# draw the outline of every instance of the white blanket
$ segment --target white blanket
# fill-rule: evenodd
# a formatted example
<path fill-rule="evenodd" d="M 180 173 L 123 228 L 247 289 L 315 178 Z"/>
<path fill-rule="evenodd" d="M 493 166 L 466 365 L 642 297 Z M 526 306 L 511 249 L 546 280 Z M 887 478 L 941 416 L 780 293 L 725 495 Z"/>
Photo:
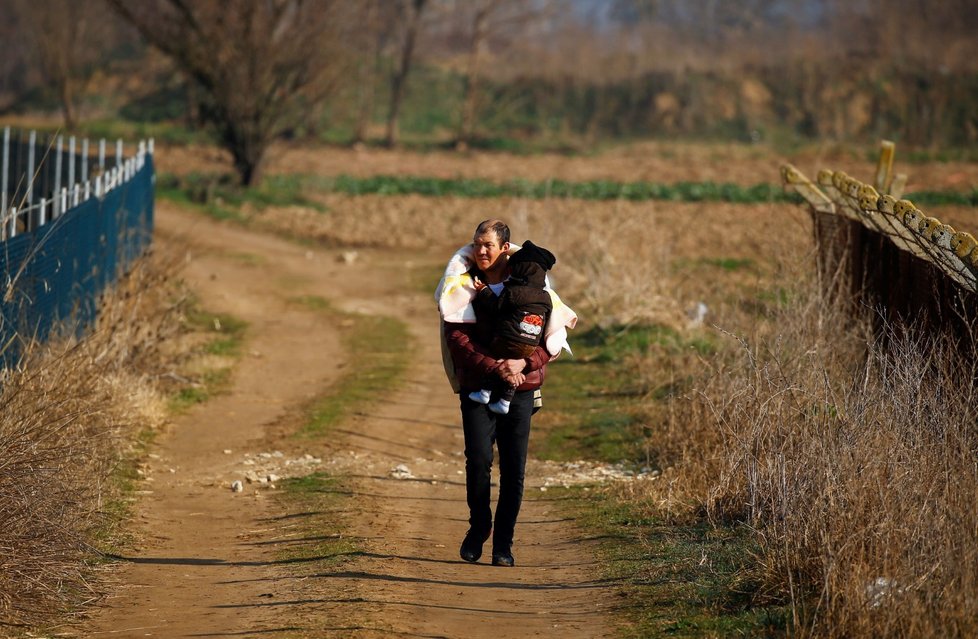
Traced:
<path fill-rule="evenodd" d="M 435 292 L 435 297 L 441 318 L 444 322 L 455 323 L 474 323 L 476 318 L 472 303 L 476 293 L 473 279 L 468 272 L 475 263 L 472 244 L 459 248 L 449 261 Z M 567 339 L 568 335 L 567 330 L 575 328 L 578 318 L 576 313 L 568 306 L 562 302 L 554 290 L 550 287 L 548 277 L 546 289 L 551 297 L 553 308 L 543 336 L 544 346 L 553 358 L 563 349 L 571 352 Z M 510 256 L 522 247 L 511 243 L 509 252 Z"/>

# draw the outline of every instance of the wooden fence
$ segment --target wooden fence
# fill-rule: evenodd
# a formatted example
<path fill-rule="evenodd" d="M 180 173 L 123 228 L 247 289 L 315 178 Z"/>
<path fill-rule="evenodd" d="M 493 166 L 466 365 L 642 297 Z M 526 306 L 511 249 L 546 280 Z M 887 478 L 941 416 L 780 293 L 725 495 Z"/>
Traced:
<path fill-rule="evenodd" d="M 942 334 L 953 338 L 960 352 L 974 354 L 976 345 L 975 333 L 978 326 L 978 242 L 969 232 L 957 230 L 920 210 L 910 200 L 900 198 L 906 178 L 892 173 L 894 144 L 883 141 L 873 184 L 865 183 L 840 171 L 820 170 L 814 182 L 789 163 L 781 167 L 784 186 L 795 189 L 806 201 L 813 217 L 817 254 L 817 268 L 823 290 L 847 294 L 856 305 L 873 308 L 877 331 L 882 335 L 890 328 L 896 327 L 926 335 Z"/>

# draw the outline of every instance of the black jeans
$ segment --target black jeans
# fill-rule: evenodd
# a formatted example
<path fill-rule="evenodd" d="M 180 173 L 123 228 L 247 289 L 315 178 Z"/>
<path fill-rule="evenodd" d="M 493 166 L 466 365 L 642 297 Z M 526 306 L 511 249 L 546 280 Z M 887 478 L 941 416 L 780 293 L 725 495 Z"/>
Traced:
<path fill-rule="evenodd" d="M 509 551 L 512 545 L 515 525 L 521 506 L 531 418 L 533 410 L 533 391 L 520 391 L 515 393 L 508 415 L 499 415 L 489 410 L 487 406 L 469 400 L 467 391 L 460 392 L 460 400 L 465 444 L 467 501 L 470 512 L 470 529 L 478 535 L 486 535 L 492 527 L 493 550 Z M 490 482 L 494 441 L 499 453 L 500 485 L 494 526 L 490 502 Z"/>

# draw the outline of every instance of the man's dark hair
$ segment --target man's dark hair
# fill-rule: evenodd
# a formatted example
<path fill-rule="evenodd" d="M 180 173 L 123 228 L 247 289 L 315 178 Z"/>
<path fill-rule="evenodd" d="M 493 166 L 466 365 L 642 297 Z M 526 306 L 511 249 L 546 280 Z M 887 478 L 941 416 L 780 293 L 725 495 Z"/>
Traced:
<path fill-rule="evenodd" d="M 482 235 L 490 231 L 495 233 L 500 245 L 510 242 L 510 229 L 504 222 L 498 219 L 487 219 L 479 224 L 475 232 L 476 236 Z"/>

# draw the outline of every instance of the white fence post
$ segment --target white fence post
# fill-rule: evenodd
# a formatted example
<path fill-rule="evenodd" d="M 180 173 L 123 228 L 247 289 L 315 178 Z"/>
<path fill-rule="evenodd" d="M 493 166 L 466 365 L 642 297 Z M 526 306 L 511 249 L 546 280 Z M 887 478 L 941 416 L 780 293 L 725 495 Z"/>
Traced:
<path fill-rule="evenodd" d="M 117 167 L 122 163 L 123 155 L 123 143 L 121 138 L 116 140 L 116 161 L 115 163 Z"/>
<path fill-rule="evenodd" d="M 10 127 L 6 126 L 4 130 L 2 165 L 2 193 L 0 193 L 0 219 L 3 219 L 7 212 L 8 196 L 8 189 L 9 183 L 8 179 L 9 169 L 9 156 L 10 134 Z"/>
<path fill-rule="evenodd" d="M 76 146 L 76 139 L 74 135 L 69 138 L 69 144 L 68 185 L 74 185 L 75 183 Z"/>
<path fill-rule="evenodd" d="M 56 140 L 55 175 L 55 184 L 53 194 L 56 199 L 62 188 L 62 174 L 63 136 L 59 135 Z M 58 216 L 64 212 L 65 204 L 63 200 L 61 206 L 55 208 L 55 215 Z"/>
<path fill-rule="evenodd" d="M 60 210 L 60 214 L 63 214 L 68 207 L 68 188 L 62 188 L 60 192 L 61 206 Z"/>
<path fill-rule="evenodd" d="M 100 170 L 104 175 L 105 163 L 105 138 L 101 138 L 99 144 L 99 166 Z"/>
<path fill-rule="evenodd" d="M 91 183 L 88 179 L 84 183 L 84 201 L 90 199 L 91 195 Z"/>
<path fill-rule="evenodd" d="M 42 226 L 46 223 L 47 207 L 47 203 L 46 198 L 42 197 L 39 204 L 39 210 L 38 225 Z"/>
<path fill-rule="evenodd" d="M 81 186 L 79 183 L 75 183 L 72 187 L 73 193 L 73 200 L 72 207 L 78 206 L 81 190 Z"/>
<path fill-rule="evenodd" d="M 32 130 L 29 136 L 28 159 L 28 174 L 26 200 L 28 208 L 31 206 L 33 199 L 33 194 L 35 170 L 35 155 L 36 131 Z"/>
<path fill-rule="evenodd" d="M 88 182 L 88 165 L 89 143 L 88 138 L 82 139 L 81 175 L 80 182 Z"/>
<path fill-rule="evenodd" d="M 16 236 L 16 229 L 17 207 L 11 207 L 10 212 L 8 234 L 7 233 L 8 238 L 12 238 Z"/>

